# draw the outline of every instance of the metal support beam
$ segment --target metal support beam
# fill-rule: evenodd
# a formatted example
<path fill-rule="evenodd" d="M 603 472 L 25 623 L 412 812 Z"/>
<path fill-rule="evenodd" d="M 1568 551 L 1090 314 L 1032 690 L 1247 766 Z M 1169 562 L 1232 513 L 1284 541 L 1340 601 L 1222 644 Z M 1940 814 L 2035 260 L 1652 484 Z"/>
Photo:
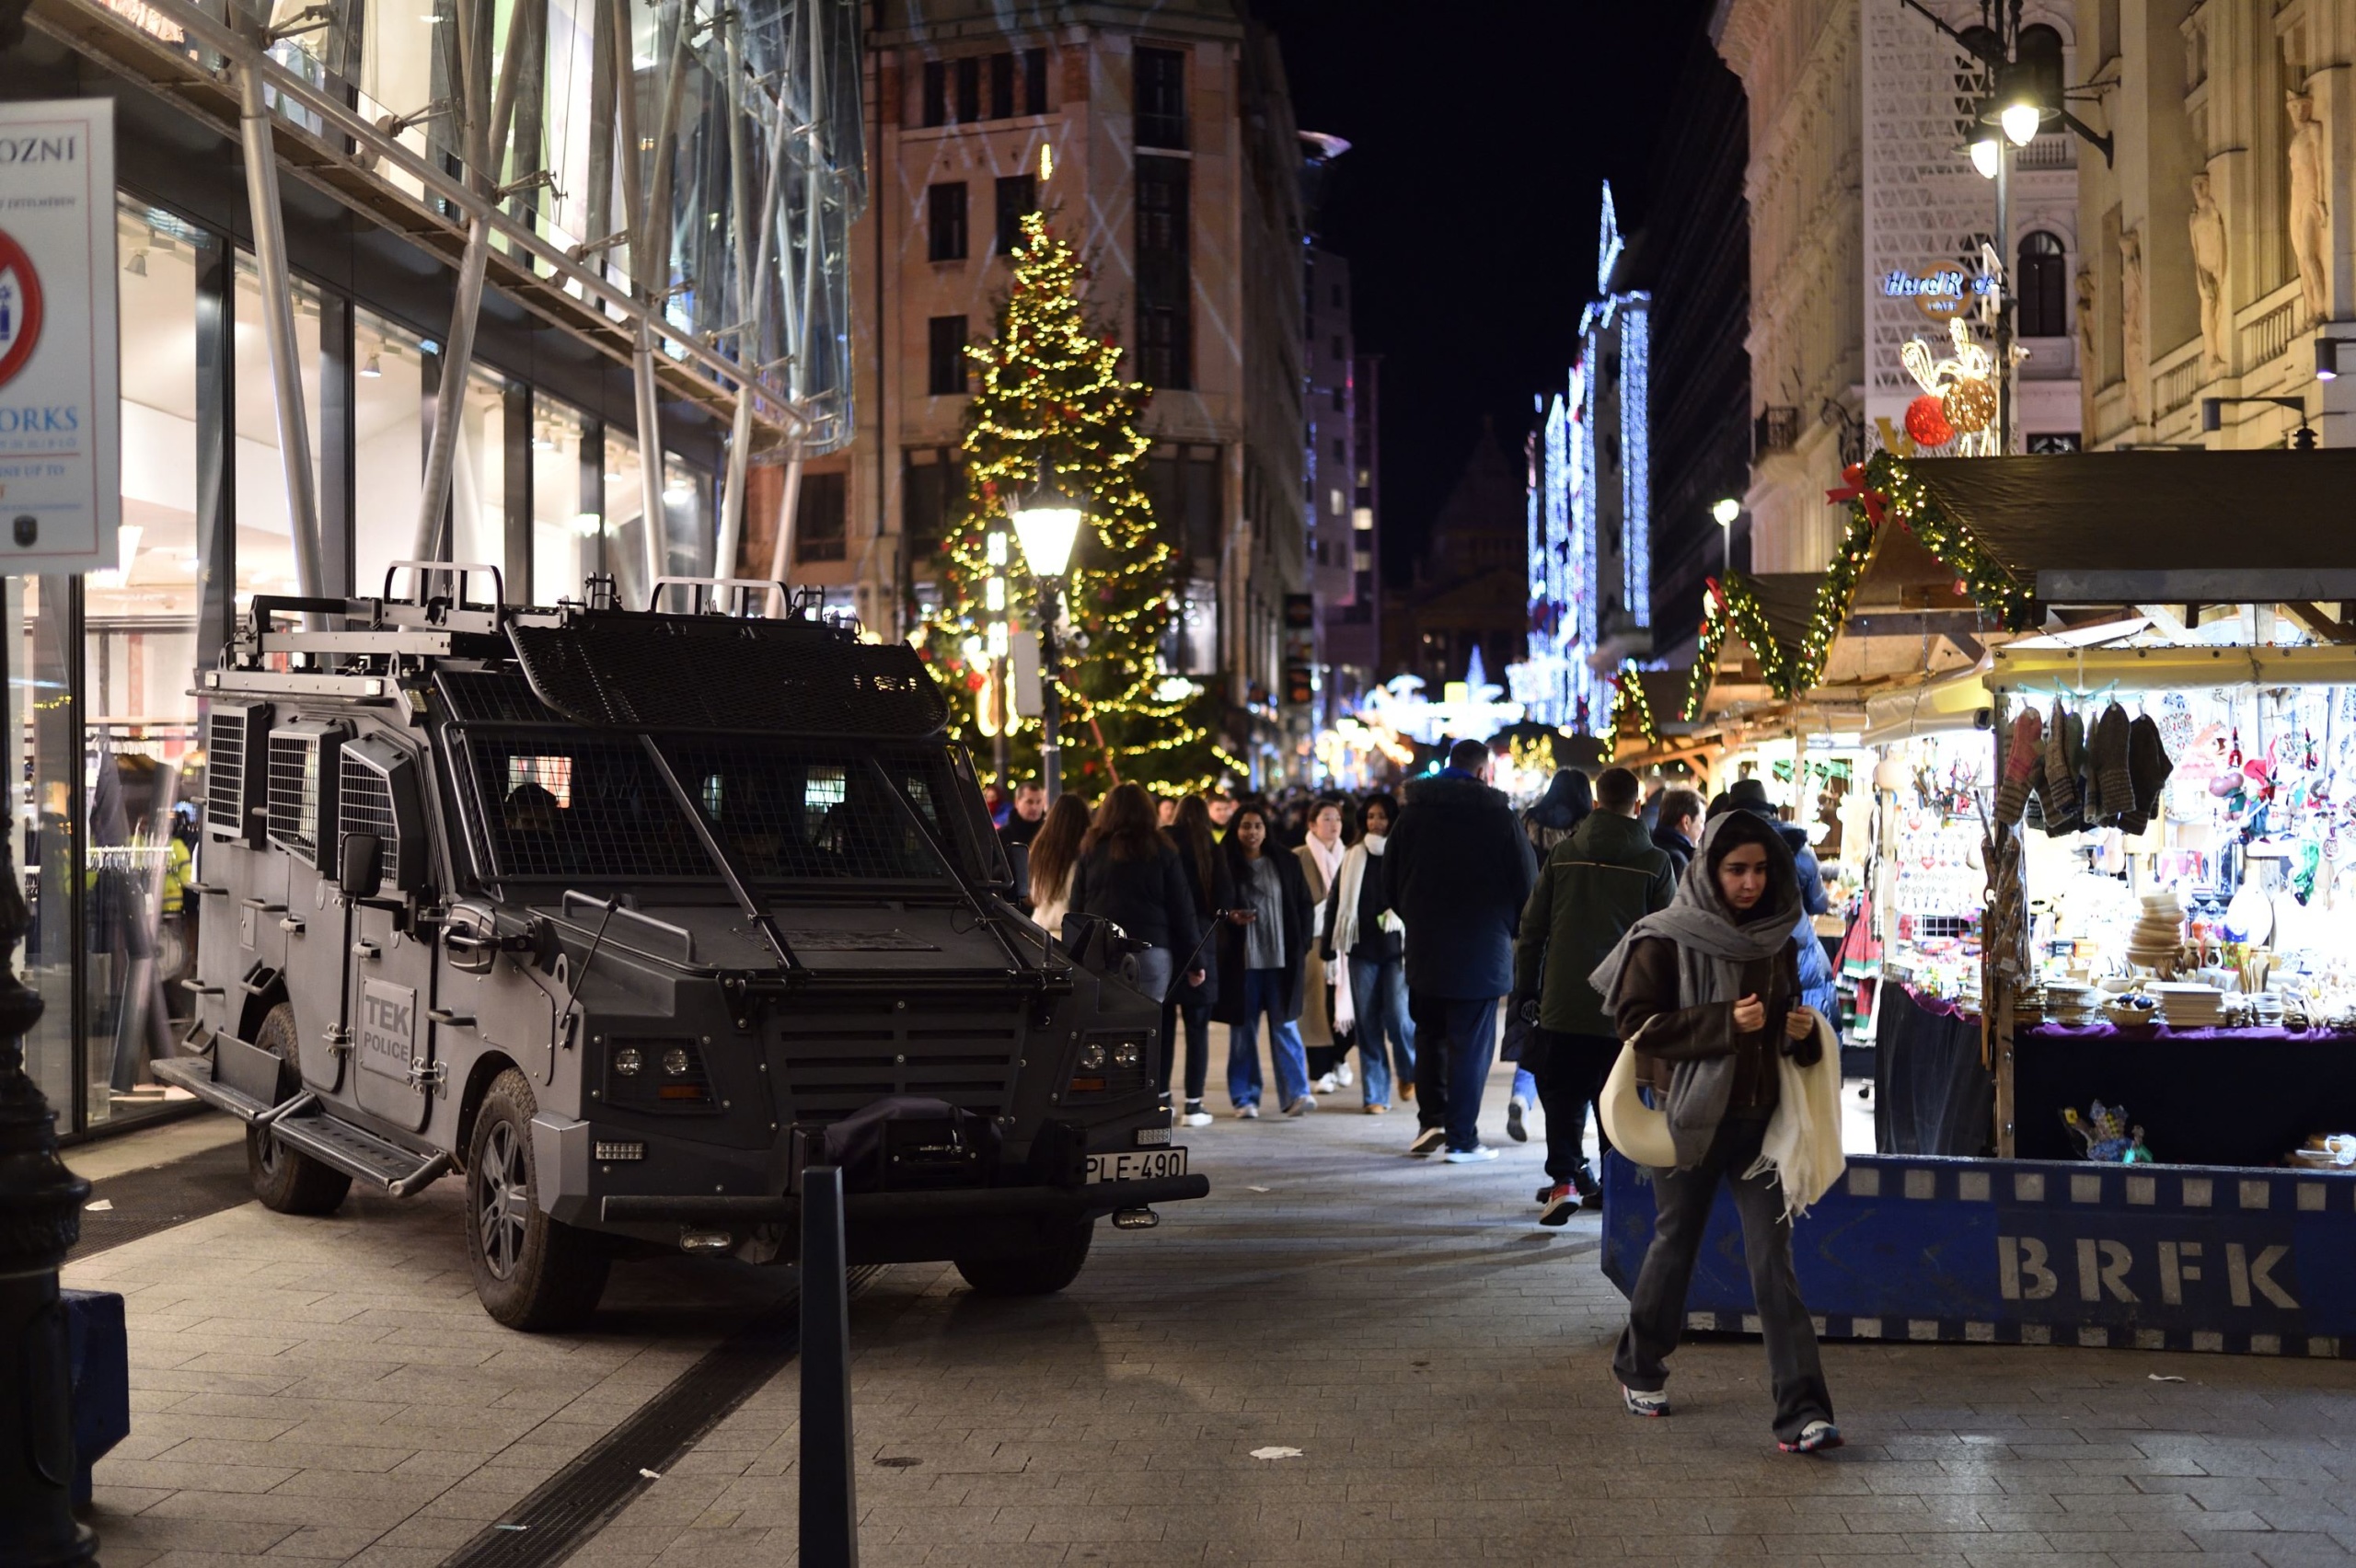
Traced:
<path fill-rule="evenodd" d="M 742 224 L 737 228 L 742 285 L 738 316 L 745 325 L 739 352 L 748 365 L 758 362 L 766 338 L 766 315 L 777 213 L 783 182 L 783 159 L 790 116 L 780 94 L 768 146 L 768 167 L 758 214 L 757 238 L 748 263 L 744 260 L 745 243 Z M 732 432 L 716 570 L 720 576 L 733 575 L 743 537 L 754 396 L 739 398 Z M 791 526 L 791 499 L 799 480 L 798 449 L 788 479 L 788 510 L 780 516 L 777 538 L 781 545 Z M 733 75 L 742 83 L 738 25 L 732 12 L 730 29 Z M 782 571 L 784 559 L 773 548 L 772 582 L 787 582 Z M 732 150 L 741 150 L 745 139 L 739 132 L 732 137 Z M 744 210 L 745 180 L 738 180 L 739 211 Z M 789 378 L 802 370 L 798 361 L 788 368 Z M 732 115 L 732 124 L 742 124 L 742 114 Z"/>
<path fill-rule="evenodd" d="M 307 418 L 302 382 L 279 194 L 275 154 L 261 77 L 250 63 L 238 67 L 241 140 L 266 343 L 272 378 L 277 432 L 297 579 L 304 597 L 323 597 L 326 590 L 318 541 L 318 516 Z M 316 617 L 306 616 L 306 626 L 314 625 Z"/>
<path fill-rule="evenodd" d="M 460 264 L 449 332 L 442 349 L 440 386 L 435 398 L 434 421 L 427 455 L 412 559 L 446 560 L 448 505 L 457 434 L 488 263 L 490 231 L 488 221 L 478 216 L 469 223 L 468 244 Z"/>

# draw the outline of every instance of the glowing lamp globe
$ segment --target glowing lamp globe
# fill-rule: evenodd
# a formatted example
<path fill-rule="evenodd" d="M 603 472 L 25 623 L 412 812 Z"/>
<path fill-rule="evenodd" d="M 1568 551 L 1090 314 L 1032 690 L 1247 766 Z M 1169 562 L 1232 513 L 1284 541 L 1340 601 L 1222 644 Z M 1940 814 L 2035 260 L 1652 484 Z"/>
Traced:
<path fill-rule="evenodd" d="M 2004 106 L 2000 115 L 2000 122 L 2004 134 L 2015 146 L 2026 147 L 2034 140 L 2041 126 L 2043 116 L 2041 106 L 2033 101 L 2015 101 Z"/>
<path fill-rule="evenodd" d="M 1991 132 L 1984 130 L 1969 144 L 1969 157 L 1975 170 L 1982 179 L 1993 180 L 2001 171 L 2002 142 Z"/>
<path fill-rule="evenodd" d="M 1729 527 L 1740 517 L 1741 502 L 1733 497 L 1718 499 L 1712 507 L 1712 517 L 1721 527 Z"/>
<path fill-rule="evenodd" d="M 1932 448 L 1943 447 L 1954 440 L 1957 433 L 1938 396 L 1927 393 L 1916 398 L 1908 405 L 1903 422 L 1908 434 L 1920 447 Z"/>
<path fill-rule="evenodd" d="M 1058 490 L 1044 468 L 1039 487 L 1024 499 L 1009 498 L 1008 508 L 1026 561 L 1035 576 L 1061 577 L 1066 571 L 1083 513 L 1080 504 Z"/>

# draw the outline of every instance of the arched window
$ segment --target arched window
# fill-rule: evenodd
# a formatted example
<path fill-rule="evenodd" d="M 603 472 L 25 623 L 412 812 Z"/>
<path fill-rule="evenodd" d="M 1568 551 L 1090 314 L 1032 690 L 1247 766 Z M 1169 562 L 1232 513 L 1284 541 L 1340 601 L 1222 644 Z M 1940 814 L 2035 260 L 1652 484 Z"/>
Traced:
<path fill-rule="evenodd" d="M 2060 33 L 2050 25 L 2037 24 L 2022 29 L 2016 40 L 2015 59 L 2033 75 L 2047 107 L 2058 110 L 2062 105 L 2065 81 L 2063 41 Z"/>
<path fill-rule="evenodd" d="M 2047 231 L 2033 231 L 2021 238 L 2015 274 L 2017 305 L 2016 333 L 2023 338 L 2051 338 L 2068 335 L 2066 254 L 2062 239 Z"/>

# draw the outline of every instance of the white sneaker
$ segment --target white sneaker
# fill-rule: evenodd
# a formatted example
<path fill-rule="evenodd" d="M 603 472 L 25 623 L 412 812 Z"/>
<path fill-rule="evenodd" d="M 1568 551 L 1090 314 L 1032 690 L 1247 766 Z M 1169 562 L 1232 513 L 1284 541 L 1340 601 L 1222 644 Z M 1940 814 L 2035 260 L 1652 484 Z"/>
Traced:
<path fill-rule="evenodd" d="M 1240 1105 L 1234 1113 L 1237 1119 L 1259 1119 L 1260 1112 L 1257 1103 Z"/>
<path fill-rule="evenodd" d="M 1186 1112 L 1181 1118 L 1182 1124 L 1190 1127 L 1200 1127 L 1211 1125 L 1215 1119 L 1208 1112 L 1198 1107 Z"/>
<path fill-rule="evenodd" d="M 1303 1095 L 1283 1108 L 1282 1114 L 1288 1119 L 1297 1119 L 1315 1112 L 1319 1108 L 1315 1100 L 1308 1095 Z"/>
<path fill-rule="evenodd" d="M 1322 1094 L 1334 1092 L 1341 1085 L 1337 1075 L 1333 1072 L 1328 1072 L 1316 1080 L 1312 1087 L 1313 1092 Z"/>
<path fill-rule="evenodd" d="M 1337 1066 L 1334 1075 L 1339 1087 L 1345 1088 L 1354 1086 L 1357 1081 L 1357 1075 L 1352 1067 L 1345 1062 Z"/>
<path fill-rule="evenodd" d="M 1468 1149 L 1449 1149 L 1443 1159 L 1449 1163 L 1472 1163 L 1496 1159 L 1499 1156 L 1499 1150 L 1486 1146 L 1477 1145 Z"/>

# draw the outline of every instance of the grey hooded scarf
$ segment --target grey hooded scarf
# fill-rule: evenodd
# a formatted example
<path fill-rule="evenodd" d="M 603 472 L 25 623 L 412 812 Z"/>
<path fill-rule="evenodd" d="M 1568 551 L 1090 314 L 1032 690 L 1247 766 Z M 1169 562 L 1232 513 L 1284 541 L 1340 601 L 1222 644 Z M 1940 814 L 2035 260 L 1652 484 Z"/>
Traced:
<path fill-rule="evenodd" d="M 1744 964 L 1775 956 L 1791 941 L 1802 904 L 1795 862 L 1773 824 L 1748 812 L 1733 810 L 1709 821 L 1669 907 L 1637 920 L 1588 978 L 1614 1015 L 1621 1000 L 1618 987 L 1632 943 L 1650 937 L 1675 942 L 1679 954 L 1679 1007 L 1687 1008 L 1740 999 Z M 1732 1055 L 1676 1062 L 1672 1069 L 1665 1110 L 1680 1169 L 1700 1163 L 1726 1114 L 1736 1072 Z M 1738 920 L 1724 901 L 1715 875 L 1717 866 L 1735 847 L 1755 843 L 1766 847 L 1769 890 L 1747 919 Z"/>

